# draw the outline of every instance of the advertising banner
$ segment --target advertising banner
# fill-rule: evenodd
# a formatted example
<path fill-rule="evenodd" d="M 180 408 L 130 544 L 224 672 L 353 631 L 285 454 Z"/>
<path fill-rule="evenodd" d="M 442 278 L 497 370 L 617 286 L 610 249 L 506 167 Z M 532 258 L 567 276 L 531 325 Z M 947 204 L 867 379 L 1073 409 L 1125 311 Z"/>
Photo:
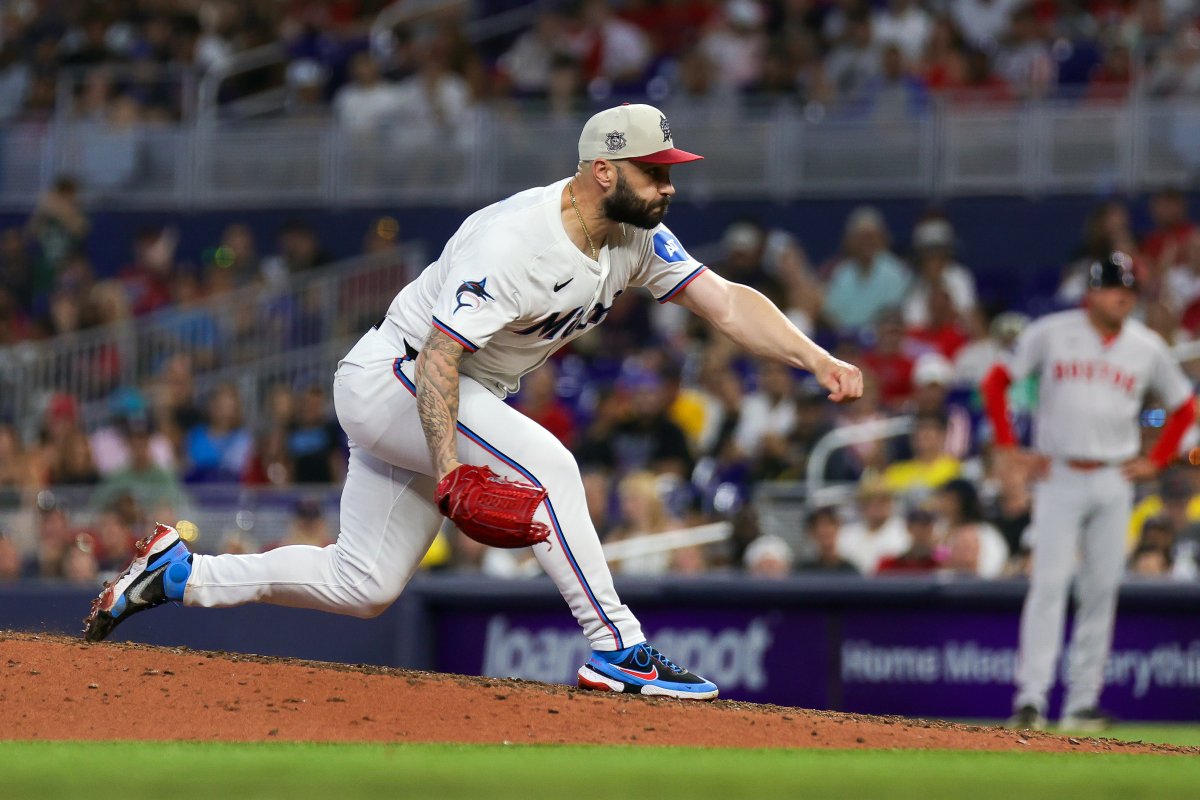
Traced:
<path fill-rule="evenodd" d="M 1011 712 L 1018 618 L 1012 611 L 962 611 L 945 608 L 762 609 L 753 607 L 718 611 L 698 610 L 650 611 L 641 616 L 649 641 L 671 658 L 719 684 L 722 698 L 877 714 L 990 719 L 1005 717 Z M 437 609 L 435 659 L 436 670 L 574 684 L 576 670 L 588 657 L 588 644 L 570 618 L 562 612 L 517 607 L 493 610 Z M 1101 705 L 1119 718 L 1153 720 L 1200 720 L 1200 625 L 1189 615 L 1123 614 L 1118 622 Z M 1060 683 L 1051 697 L 1051 712 L 1058 712 L 1067 662 L 1065 654 L 1060 658 Z"/>

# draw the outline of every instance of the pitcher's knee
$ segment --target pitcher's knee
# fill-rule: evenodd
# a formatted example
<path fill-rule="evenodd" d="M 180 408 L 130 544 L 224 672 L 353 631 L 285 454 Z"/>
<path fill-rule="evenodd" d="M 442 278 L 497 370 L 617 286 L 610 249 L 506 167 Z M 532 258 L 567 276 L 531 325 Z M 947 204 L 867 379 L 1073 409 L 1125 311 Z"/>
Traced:
<path fill-rule="evenodd" d="M 403 589 L 403 582 L 378 575 L 364 567 L 347 559 L 341 551 L 336 551 L 334 557 L 332 566 L 336 582 L 336 595 L 341 613 L 363 619 L 377 617 L 393 604 Z"/>

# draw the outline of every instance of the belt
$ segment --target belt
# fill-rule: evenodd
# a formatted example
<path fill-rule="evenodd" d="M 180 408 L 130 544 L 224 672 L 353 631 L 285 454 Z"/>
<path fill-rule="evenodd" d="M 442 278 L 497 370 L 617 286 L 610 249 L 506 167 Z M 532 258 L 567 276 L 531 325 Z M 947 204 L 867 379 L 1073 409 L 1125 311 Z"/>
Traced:
<path fill-rule="evenodd" d="M 1069 459 L 1064 462 L 1070 468 L 1079 471 L 1090 471 L 1115 466 L 1115 462 L 1111 462 L 1095 460 Z"/>
<path fill-rule="evenodd" d="M 419 350 L 415 348 L 405 339 L 403 341 L 405 349 L 406 358 L 410 360 L 415 360 L 419 354 Z M 385 322 L 387 318 L 386 314 L 371 326 L 374 330 L 379 330 Z"/>

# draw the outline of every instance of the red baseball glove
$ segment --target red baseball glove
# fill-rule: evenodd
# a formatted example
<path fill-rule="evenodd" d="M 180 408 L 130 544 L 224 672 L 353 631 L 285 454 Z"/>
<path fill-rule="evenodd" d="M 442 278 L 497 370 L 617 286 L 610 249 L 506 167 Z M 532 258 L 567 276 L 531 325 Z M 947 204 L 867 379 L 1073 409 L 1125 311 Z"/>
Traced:
<path fill-rule="evenodd" d="M 547 489 L 499 477 L 487 466 L 460 465 L 449 473 L 438 483 L 434 499 L 441 513 L 453 521 L 464 534 L 486 545 L 502 548 L 521 548 L 548 540 L 550 530 L 546 524 L 532 520 L 534 513 L 547 494 Z"/>

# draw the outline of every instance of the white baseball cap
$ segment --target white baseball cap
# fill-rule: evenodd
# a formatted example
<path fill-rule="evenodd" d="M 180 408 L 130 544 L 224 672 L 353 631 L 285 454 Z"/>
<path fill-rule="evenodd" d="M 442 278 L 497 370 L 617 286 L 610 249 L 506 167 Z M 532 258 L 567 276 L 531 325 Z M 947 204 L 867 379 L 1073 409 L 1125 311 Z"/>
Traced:
<path fill-rule="evenodd" d="M 580 161 L 591 161 L 598 158 L 613 159 L 626 159 L 657 164 L 675 164 L 698 160 L 704 157 L 674 147 L 670 126 L 665 115 L 658 108 L 645 104 L 624 104 L 597 113 L 588 120 L 581 133 L 578 150 Z"/>
<path fill-rule="evenodd" d="M 949 385 L 953 377 L 953 364 L 943 355 L 936 352 L 927 352 L 918 357 L 914 366 L 913 379 L 916 386 L 925 386 L 934 384 Z"/>

